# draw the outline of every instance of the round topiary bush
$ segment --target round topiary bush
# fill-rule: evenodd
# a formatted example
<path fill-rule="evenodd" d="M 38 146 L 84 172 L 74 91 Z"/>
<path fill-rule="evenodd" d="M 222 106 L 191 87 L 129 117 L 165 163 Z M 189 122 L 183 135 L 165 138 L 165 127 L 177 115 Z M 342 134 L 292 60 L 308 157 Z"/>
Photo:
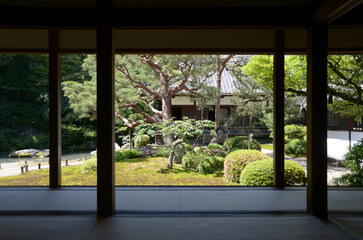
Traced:
<path fill-rule="evenodd" d="M 150 143 L 150 137 L 147 135 L 138 135 L 135 139 L 135 146 L 138 147 L 145 146 Z"/>
<path fill-rule="evenodd" d="M 306 156 L 307 148 L 307 144 L 306 140 L 294 139 L 288 143 L 286 144 L 285 149 L 285 153 L 289 155 L 292 155 L 296 157 L 301 156 Z"/>
<path fill-rule="evenodd" d="M 273 185 L 273 159 L 265 159 L 265 160 L 253 162 L 244 168 L 241 173 L 240 180 L 240 185 L 251 186 L 269 186 Z M 305 180 L 305 172 L 303 168 L 297 163 L 290 160 L 285 160 L 285 164 L 284 177 L 285 185 L 299 185 L 304 184 Z"/>
<path fill-rule="evenodd" d="M 302 140 L 306 139 L 307 131 L 307 127 L 305 126 L 293 124 L 289 125 L 287 125 L 284 127 L 285 139 L 285 143 L 287 143 L 294 139 L 297 139 Z"/>
<path fill-rule="evenodd" d="M 231 152 L 240 149 L 248 149 L 248 143 L 249 139 L 248 136 L 237 136 L 235 137 L 227 138 L 223 144 L 223 146 L 228 150 L 226 151 Z M 256 139 L 253 139 L 250 146 L 250 149 L 261 150 L 261 146 L 260 145 Z"/>
<path fill-rule="evenodd" d="M 227 151 L 226 153 L 225 148 L 217 143 L 210 143 L 205 150 L 206 153 L 211 156 L 225 157 L 227 155 Z"/>
<path fill-rule="evenodd" d="M 247 165 L 253 162 L 266 159 L 271 159 L 269 156 L 259 151 L 255 150 L 237 150 L 227 155 L 225 159 L 224 166 L 224 175 L 228 183 L 229 182 L 234 182 L 238 183 L 240 179 L 241 172 L 245 167 Z"/>

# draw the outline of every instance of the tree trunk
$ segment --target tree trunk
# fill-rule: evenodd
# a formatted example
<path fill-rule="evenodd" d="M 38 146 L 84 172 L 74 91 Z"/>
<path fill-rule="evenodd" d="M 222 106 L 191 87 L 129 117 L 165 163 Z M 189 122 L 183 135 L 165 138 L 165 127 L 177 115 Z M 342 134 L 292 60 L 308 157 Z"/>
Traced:
<path fill-rule="evenodd" d="M 160 78 L 161 79 L 162 87 L 161 101 L 162 103 L 162 120 L 165 121 L 170 120 L 172 119 L 171 108 L 171 96 L 168 95 L 169 88 L 169 84 L 168 79 L 166 79 L 162 74 Z M 170 147 L 173 142 L 173 137 L 171 133 L 165 140 L 164 138 L 165 143 L 167 147 Z"/>
<path fill-rule="evenodd" d="M 215 127 L 217 131 L 220 127 L 220 110 L 221 92 L 221 76 L 222 72 L 221 71 L 220 56 L 218 56 L 216 57 L 217 71 L 217 75 L 216 90 L 217 88 L 216 97 L 215 115 Z"/>
<path fill-rule="evenodd" d="M 230 128 L 239 116 L 241 111 L 242 111 L 242 107 L 238 108 L 237 107 L 236 111 L 231 114 L 229 118 L 225 123 L 217 132 L 216 137 L 215 137 L 209 142 L 212 143 L 221 143 L 221 142 L 223 135 L 227 133 L 229 128 Z"/>
<path fill-rule="evenodd" d="M 129 150 L 131 150 L 132 140 L 131 128 L 129 126 Z"/>

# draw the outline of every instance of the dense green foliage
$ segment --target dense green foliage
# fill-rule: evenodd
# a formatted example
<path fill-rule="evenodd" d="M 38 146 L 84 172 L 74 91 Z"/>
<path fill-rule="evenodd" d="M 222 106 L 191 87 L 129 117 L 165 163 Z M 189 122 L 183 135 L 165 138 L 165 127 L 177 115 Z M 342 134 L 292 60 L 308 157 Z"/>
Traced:
<path fill-rule="evenodd" d="M 305 140 L 294 139 L 290 141 L 285 145 L 285 153 L 289 155 L 292 155 L 296 157 L 301 156 L 305 156 L 307 151 L 307 141 Z"/>
<path fill-rule="evenodd" d="M 270 159 L 271 158 L 267 155 L 257 150 L 237 150 L 227 155 L 225 159 L 224 166 L 224 174 L 227 182 L 234 182 L 238 183 L 239 182 L 241 173 L 244 168 L 249 164 L 253 162 L 262 160 L 266 159 Z"/>
<path fill-rule="evenodd" d="M 36 137 L 39 133 L 47 134 L 48 122 L 47 110 L 48 102 L 48 68 L 47 55 L 35 55 L 5 54 L 0 56 L 0 113 L 0 149 L 5 150 L 14 150 L 25 141 L 36 147 L 36 140 L 32 141 L 32 137 Z"/>
<path fill-rule="evenodd" d="M 210 174 L 218 172 L 222 170 L 223 170 L 224 160 L 224 159 L 220 157 L 208 156 L 204 156 L 201 160 L 198 167 L 198 172 L 202 174 Z"/>
<path fill-rule="evenodd" d="M 349 150 L 345 155 L 344 165 L 349 169 L 351 170 L 351 173 L 346 174 L 341 177 L 334 180 L 335 185 L 345 186 L 362 187 L 363 185 L 363 139 L 361 139 L 358 143 L 354 144 L 355 145 L 351 148 Z"/>
<path fill-rule="evenodd" d="M 290 125 L 286 125 L 284 130 L 285 132 L 285 153 L 289 155 L 292 155 L 296 157 L 300 156 L 304 156 L 306 155 L 307 147 L 307 143 L 306 138 L 307 134 L 307 130 L 306 126 L 292 124 Z"/>
<path fill-rule="evenodd" d="M 142 157 L 142 155 L 137 150 L 121 149 L 116 151 L 115 152 L 115 161 L 118 162 L 127 161 L 131 159 L 136 158 Z"/>
<path fill-rule="evenodd" d="M 358 143 L 354 144 L 354 146 L 344 155 L 345 159 L 344 163 L 346 167 L 350 169 L 353 173 L 362 174 L 363 176 L 363 139 L 361 139 Z"/>
<path fill-rule="evenodd" d="M 171 148 L 169 147 L 160 147 L 156 149 L 158 150 L 152 155 L 155 157 L 159 157 L 168 158 L 170 156 Z"/>
<path fill-rule="evenodd" d="M 248 143 L 249 139 L 248 136 L 235 136 L 237 137 L 233 137 L 227 138 L 223 144 L 223 146 L 228 150 L 226 151 L 230 152 L 241 149 L 248 149 Z M 250 145 L 250 149 L 261 150 L 261 146 L 260 145 L 255 138 L 253 140 Z"/>
<path fill-rule="evenodd" d="M 362 76 L 363 55 L 328 55 L 328 93 L 333 96 L 333 102 L 328 105 L 329 109 L 336 113 L 338 113 L 342 116 L 355 118 L 356 121 L 361 122 L 363 113 L 363 94 L 361 82 Z M 307 65 L 306 56 L 290 55 L 285 57 L 285 90 L 287 97 L 292 96 L 306 96 L 306 81 Z M 242 71 L 249 76 L 257 80 L 262 85 L 272 89 L 273 83 L 273 56 L 259 55 L 257 56 L 252 56 L 249 63 L 242 67 Z"/>
<path fill-rule="evenodd" d="M 195 172 L 198 168 L 199 164 L 201 160 L 201 156 L 205 155 L 198 152 L 194 153 L 195 152 L 188 152 L 183 156 L 182 163 L 183 167 L 186 169 L 191 170 L 195 170 Z"/>
<path fill-rule="evenodd" d="M 285 143 L 287 143 L 294 139 L 302 140 L 306 139 L 307 134 L 307 130 L 306 126 L 299 125 L 295 124 L 290 124 L 292 125 L 287 125 L 284 127 L 285 139 Z"/>
<path fill-rule="evenodd" d="M 264 160 L 253 162 L 247 165 L 242 171 L 240 177 L 240 184 L 247 186 L 273 186 L 273 159 L 264 159 Z M 305 180 L 305 172 L 303 168 L 297 163 L 290 160 L 285 160 L 285 164 L 284 177 L 285 185 L 300 185 L 304 184 Z"/>
<path fill-rule="evenodd" d="M 95 172 L 97 171 L 97 158 L 92 158 L 88 160 L 83 164 L 82 164 L 81 168 L 81 172 L 84 174 Z"/>
<path fill-rule="evenodd" d="M 196 136 L 203 137 L 204 134 L 206 129 L 210 129 L 210 134 L 214 135 L 215 134 L 214 129 L 215 125 L 213 121 L 207 120 L 200 120 L 190 119 L 184 116 L 183 120 L 170 120 L 164 121 L 160 124 L 158 124 L 158 128 L 161 134 L 162 132 L 164 139 L 168 137 L 169 135 L 173 135 L 175 139 L 181 139 L 186 140 L 187 137 L 194 137 Z"/>
<path fill-rule="evenodd" d="M 224 159 L 220 157 L 208 155 L 204 151 L 200 151 L 194 152 L 195 151 L 191 151 L 189 152 L 188 152 L 184 155 L 182 160 L 182 164 L 184 168 L 190 170 L 197 171 L 202 174 L 210 174 L 222 171 L 223 167 Z"/>
<path fill-rule="evenodd" d="M 24 148 L 48 148 L 48 55 L 14 54 L 0 54 L 0 150 L 4 150 L 9 151 Z M 82 150 L 94 146 L 95 138 L 91 137 L 88 131 L 95 131 L 94 126 L 87 120 L 80 120 L 76 114 L 69 107 L 68 98 L 62 97 L 62 117 L 63 149 Z M 82 70 L 82 62 L 86 55 L 62 55 L 62 81 L 66 81 L 71 80 L 75 82 L 83 82 L 89 78 L 88 74 Z M 71 137 L 73 130 L 67 131 L 69 124 L 71 128 L 80 128 L 88 132 L 84 134 L 85 139 Z M 93 141 L 92 145 L 89 141 Z"/>
<path fill-rule="evenodd" d="M 337 186 L 343 186 L 358 187 L 362 187 L 363 185 L 363 176 L 362 174 L 352 173 L 347 173 L 349 174 L 345 174 L 340 177 L 333 180 L 333 184 Z"/>
<path fill-rule="evenodd" d="M 211 156 L 226 157 L 227 153 L 225 150 L 225 147 L 222 146 L 217 143 L 210 143 L 205 150 L 206 154 L 210 155 Z"/>
<path fill-rule="evenodd" d="M 138 147 L 145 146 L 150 143 L 150 137 L 148 135 L 142 134 L 144 135 L 138 135 L 135 139 L 135 147 Z"/>

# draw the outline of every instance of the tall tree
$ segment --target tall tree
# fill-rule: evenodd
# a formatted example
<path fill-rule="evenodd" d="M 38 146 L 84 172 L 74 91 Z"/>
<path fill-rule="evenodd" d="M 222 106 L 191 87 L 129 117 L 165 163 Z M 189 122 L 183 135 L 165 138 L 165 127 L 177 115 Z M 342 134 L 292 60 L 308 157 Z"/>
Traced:
<path fill-rule="evenodd" d="M 226 69 L 228 61 L 233 57 L 233 55 L 229 55 L 225 56 L 221 55 L 216 55 L 216 89 L 217 89 L 216 93 L 216 97 L 215 116 L 215 125 L 216 129 L 219 129 L 220 127 L 220 112 L 221 94 L 221 83 L 223 71 Z"/>
<path fill-rule="evenodd" d="M 171 104 L 171 100 L 175 95 L 184 91 L 191 93 L 197 92 L 203 82 L 213 74 L 213 57 L 209 55 L 161 55 L 143 54 L 141 55 L 120 55 L 116 56 L 116 77 L 115 82 L 117 109 L 115 109 L 116 117 L 126 125 L 131 128 L 136 126 L 143 122 L 154 123 L 172 119 Z M 95 119 L 97 111 L 95 102 L 96 98 L 95 94 L 96 70 L 95 56 L 91 55 L 84 61 L 83 68 L 88 71 L 92 79 L 83 83 L 79 83 L 71 81 L 63 83 L 66 96 L 70 99 L 71 107 L 83 117 L 87 117 Z M 131 119 L 126 113 L 131 109 L 137 114 L 138 118 Z"/>
<path fill-rule="evenodd" d="M 333 111 L 347 117 L 354 117 L 356 121 L 362 121 L 361 117 L 363 114 L 362 78 L 363 68 L 363 55 L 347 55 L 343 56 L 329 55 L 328 58 L 328 94 L 334 97 L 334 102 L 328 107 Z M 304 56 L 289 55 L 285 57 L 285 90 L 288 94 L 298 96 L 306 96 L 306 57 Z M 248 64 L 242 68 L 243 72 L 256 79 L 259 83 L 272 89 L 273 69 L 272 56 L 253 56 Z"/>

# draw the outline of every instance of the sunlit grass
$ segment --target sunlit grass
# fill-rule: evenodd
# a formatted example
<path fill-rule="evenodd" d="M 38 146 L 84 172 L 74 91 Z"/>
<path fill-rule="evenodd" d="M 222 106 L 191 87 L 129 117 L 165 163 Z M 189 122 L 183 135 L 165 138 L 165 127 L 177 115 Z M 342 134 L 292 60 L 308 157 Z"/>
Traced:
<path fill-rule="evenodd" d="M 274 150 L 273 149 L 273 144 L 261 144 L 261 148 L 264 149 Z"/>
<path fill-rule="evenodd" d="M 174 169 L 167 169 L 167 159 L 159 157 L 150 157 L 148 158 L 142 158 L 130 159 L 126 162 L 117 162 L 115 165 L 115 179 L 116 185 L 160 185 L 168 186 L 173 185 L 231 185 L 231 183 L 227 183 L 224 178 L 222 173 L 204 175 L 196 172 L 183 169 L 180 164 L 174 164 Z M 49 169 L 38 170 L 30 171 L 21 175 L 0 178 L 0 186 L 47 186 L 49 183 Z M 73 166 L 62 167 L 62 186 L 95 186 L 97 182 L 96 172 L 85 174 L 81 173 L 81 165 Z"/>

